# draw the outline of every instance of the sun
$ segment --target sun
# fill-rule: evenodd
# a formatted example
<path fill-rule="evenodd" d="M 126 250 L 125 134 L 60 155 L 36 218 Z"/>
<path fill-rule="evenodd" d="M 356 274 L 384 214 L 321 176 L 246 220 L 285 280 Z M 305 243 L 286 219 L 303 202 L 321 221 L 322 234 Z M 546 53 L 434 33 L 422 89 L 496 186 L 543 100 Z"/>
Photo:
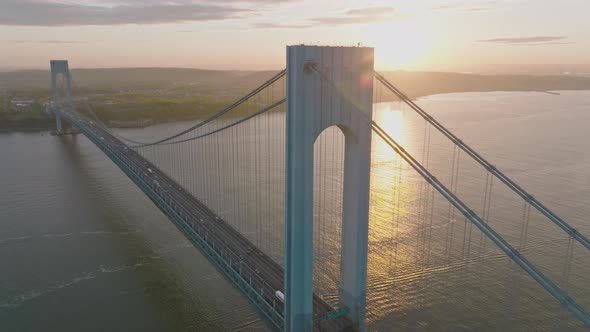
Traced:
<path fill-rule="evenodd" d="M 366 39 L 371 45 L 375 47 L 375 58 L 376 66 L 386 70 L 411 69 L 426 62 L 430 56 L 433 48 L 433 44 L 428 25 L 425 26 L 422 21 L 406 21 L 377 23 L 371 26 L 367 34 Z"/>

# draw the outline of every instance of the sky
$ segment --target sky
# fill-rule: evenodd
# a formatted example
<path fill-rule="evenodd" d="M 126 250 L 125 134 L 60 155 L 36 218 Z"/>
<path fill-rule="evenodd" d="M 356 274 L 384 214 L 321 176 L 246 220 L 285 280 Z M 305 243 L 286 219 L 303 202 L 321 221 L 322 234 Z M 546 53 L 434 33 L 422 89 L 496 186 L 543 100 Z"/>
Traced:
<path fill-rule="evenodd" d="M 490 65 L 590 64 L 590 0 L 341 0 L 210 0 L 206 1 L 182 0 L 0 0 L 0 68 L 47 68 L 49 59 L 68 59 L 73 67 L 181 67 L 248 70 L 277 69 L 285 67 L 285 46 L 294 44 L 333 45 L 359 45 L 375 47 L 376 68 L 382 70 L 402 69 L 407 70 L 470 71 Z"/>

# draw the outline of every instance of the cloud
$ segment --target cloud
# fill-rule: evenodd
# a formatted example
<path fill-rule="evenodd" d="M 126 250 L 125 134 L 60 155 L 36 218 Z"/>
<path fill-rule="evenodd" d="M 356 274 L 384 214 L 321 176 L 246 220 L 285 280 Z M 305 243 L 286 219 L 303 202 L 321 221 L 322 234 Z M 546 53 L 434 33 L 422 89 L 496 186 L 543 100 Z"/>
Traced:
<path fill-rule="evenodd" d="M 483 12 L 497 10 L 497 8 L 489 7 L 467 7 L 462 9 L 464 10 L 462 11 L 469 12 Z"/>
<path fill-rule="evenodd" d="M 217 0 L 216 4 L 206 3 L 198 3 L 186 0 L 166 1 L 149 0 L 145 1 L 133 0 L 119 0 L 100 3 L 93 1 L 65 1 L 57 2 L 46 0 L 1 0 L 0 5 L 0 25 L 31 26 L 60 26 L 146 24 L 221 20 L 242 17 L 252 11 L 226 3 L 231 2 L 243 2 L 245 1 Z M 246 2 L 270 3 L 270 0 L 251 0 Z"/>
<path fill-rule="evenodd" d="M 255 28 L 268 29 L 292 29 L 307 28 L 312 26 L 312 24 L 287 24 L 273 23 L 263 22 L 261 23 L 255 23 L 254 26 Z"/>
<path fill-rule="evenodd" d="M 314 23 L 320 24 L 335 25 L 352 24 L 367 23 L 383 21 L 391 19 L 394 12 L 394 9 L 390 7 L 366 7 L 368 8 L 353 9 L 346 11 L 342 15 L 327 17 L 320 17 L 311 19 Z"/>
<path fill-rule="evenodd" d="M 482 12 L 498 10 L 499 9 L 498 7 L 488 6 L 473 6 L 453 5 L 441 5 L 437 6 L 431 7 L 431 10 L 440 11 L 454 11 L 467 13 Z"/>
<path fill-rule="evenodd" d="M 87 43 L 86 41 L 72 40 L 12 40 L 7 42 L 11 43 L 22 44 L 28 43 L 39 44 L 78 44 Z"/>
<path fill-rule="evenodd" d="M 569 44 L 573 42 L 562 41 L 568 37 L 564 36 L 531 36 L 529 37 L 523 37 L 501 38 L 497 38 L 477 40 L 477 42 L 492 43 L 496 43 L 516 45 L 535 45 L 558 44 Z"/>
<path fill-rule="evenodd" d="M 344 13 L 348 15 L 359 16 L 381 16 L 385 14 L 389 14 L 394 12 L 394 9 L 390 7 L 368 7 L 366 8 L 354 9 L 348 10 L 348 11 Z"/>
<path fill-rule="evenodd" d="M 351 9 L 332 16 L 318 17 L 310 18 L 300 23 L 291 24 L 275 23 L 255 23 L 254 27 L 258 28 L 273 29 L 292 29 L 313 27 L 319 25 L 336 25 L 359 24 L 377 22 L 391 20 L 394 16 L 395 12 L 393 8 L 389 7 L 368 7 L 364 8 Z"/>
<path fill-rule="evenodd" d="M 304 0 L 218 0 L 215 2 L 222 3 L 234 3 L 253 4 L 257 3 L 260 4 L 275 4 L 273 5 L 285 3 L 301 2 Z"/>

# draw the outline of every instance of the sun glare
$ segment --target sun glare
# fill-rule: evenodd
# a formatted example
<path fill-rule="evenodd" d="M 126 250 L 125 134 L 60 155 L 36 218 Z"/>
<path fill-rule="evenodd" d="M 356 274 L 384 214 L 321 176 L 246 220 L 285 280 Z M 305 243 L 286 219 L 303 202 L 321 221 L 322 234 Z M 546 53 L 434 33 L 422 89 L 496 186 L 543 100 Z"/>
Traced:
<path fill-rule="evenodd" d="M 390 22 L 374 24 L 368 31 L 367 40 L 371 45 L 375 47 L 375 57 L 376 67 L 387 70 L 406 69 L 411 69 L 417 66 L 425 63 L 433 47 L 432 39 L 430 35 L 428 26 L 418 21 L 401 21 L 399 22 Z"/>
<path fill-rule="evenodd" d="M 405 130 L 403 114 L 401 111 L 392 109 L 390 102 L 375 104 L 374 107 L 374 120 L 397 142 L 404 145 L 405 141 Z M 380 139 L 374 139 L 372 149 L 373 158 L 379 162 L 389 162 L 399 159 L 398 155 L 392 151 L 391 147 Z"/>

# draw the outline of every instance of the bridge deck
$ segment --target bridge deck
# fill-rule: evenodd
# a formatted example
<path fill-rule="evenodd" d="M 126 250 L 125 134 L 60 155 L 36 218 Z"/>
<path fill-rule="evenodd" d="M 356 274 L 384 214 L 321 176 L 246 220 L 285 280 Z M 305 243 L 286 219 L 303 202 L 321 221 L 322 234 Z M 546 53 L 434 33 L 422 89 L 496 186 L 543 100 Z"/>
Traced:
<path fill-rule="evenodd" d="M 284 291 L 284 272 L 283 268 L 215 213 L 154 165 L 97 124 L 73 111 L 61 111 L 63 118 L 76 127 L 92 141 L 127 174 L 197 248 L 229 279 L 243 292 L 270 321 L 276 327 L 282 330 L 284 323 L 284 304 L 274 295 L 277 290 Z M 331 306 L 314 294 L 313 313 L 316 330 L 328 331 L 337 330 L 353 330 L 352 322 L 344 316 L 331 319 L 326 318 L 335 311 Z"/>

